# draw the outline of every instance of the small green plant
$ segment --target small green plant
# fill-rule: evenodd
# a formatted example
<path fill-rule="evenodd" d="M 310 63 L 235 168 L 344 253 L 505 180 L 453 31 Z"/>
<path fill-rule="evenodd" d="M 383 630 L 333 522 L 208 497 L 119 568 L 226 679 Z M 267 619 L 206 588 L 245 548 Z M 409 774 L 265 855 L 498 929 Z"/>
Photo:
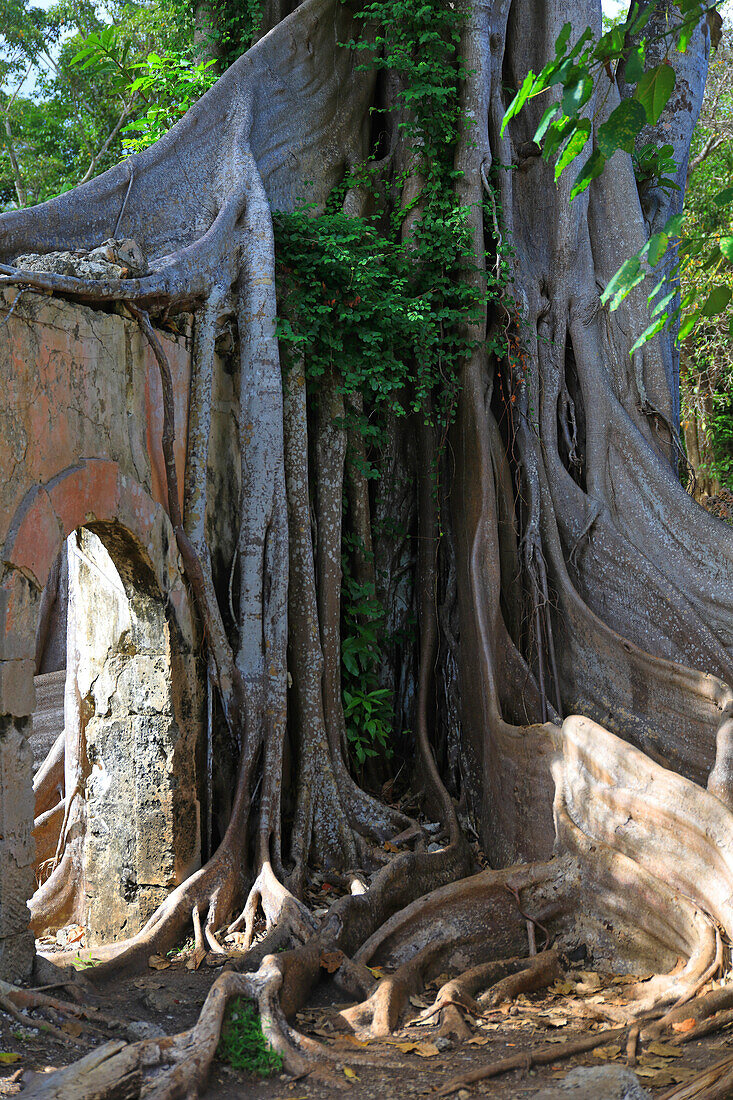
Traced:
<path fill-rule="evenodd" d="M 262 1032 L 258 1013 L 252 1002 L 243 998 L 235 998 L 227 1007 L 217 1052 L 218 1058 L 236 1069 L 240 1069 L 261 1077 L 267 1077 L 281 1071 L 283 1066 L 282 1057 L 270 1047 Z"/>
<path fill-rule="evenodd" d="M 190 936 L 166 953 L 166 958 L 171 959 L 176 959 L 193 952 L 195 945 L 194 937 Z"/>
<path fill-rule="evenodd" d="M 384 630 L 384 611 L 377 599 L 373 584 L 359 584 L 350 573 L 347 559 L 344 555 L 342 581 L 342 692 L 347 738 L 352 756 L 357 766 L 362 767 L 368 757 L 380 755 L 386 759 L 392 756 L 391 742 L 395 721 L 391 691 L 379 685 L 378 675 L 382 660 L 380 640 Z"/>
<path fill-rule="evenodd" d="M 162 57 L 152 51 L 146 59 L 131 66 L 138 74 L 128 88 L 129 93 L 138 93 L 148 106 L 144 115 L 123 127 L 123 133 L 128 134 L 123 140 L 123 149 L 128 153 L 139 152 L 158 141 L 216 81 L 218 75 L 213 70 L 214 60 L 196 64 L 191 58 L 182 53 L 171 53 Z"/>
<path fill-rule="evenodd" d="M 87 957 L 83 959 L 81 953 L 77 953 L 72 961 L 72 964 L 76 970 L 83 970 L 94 967 L 98 964 L 98 960 L 94 959 L 90 950 Z"/>

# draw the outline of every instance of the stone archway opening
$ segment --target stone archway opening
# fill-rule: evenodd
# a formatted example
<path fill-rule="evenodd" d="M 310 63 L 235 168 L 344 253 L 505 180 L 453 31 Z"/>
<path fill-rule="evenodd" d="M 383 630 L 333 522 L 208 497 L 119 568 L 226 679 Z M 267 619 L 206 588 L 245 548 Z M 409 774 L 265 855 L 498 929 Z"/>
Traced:
<path fill-rule="evenodd" d="M 59 891 L 60 904 L 38 906 L 44 917 L 34 920 L 36 934 L 65 946 L 74 940 L 89 947 L 125 939 L 137 932 L 160 903 L 200 862 L 200 813 L 195 771 L 196 745 L 200 728 L 195 663 L 183 651 L 173 618 L 144 553 L 127 529 L 115 523 L 92 523 L 69 534 L 51 570 L 41 601 L 36 638 L 36 709 L 33 722 L 36 864 L 36 894 L 31 904 L 50 889 L 64 859 L 76 885 Z"/>

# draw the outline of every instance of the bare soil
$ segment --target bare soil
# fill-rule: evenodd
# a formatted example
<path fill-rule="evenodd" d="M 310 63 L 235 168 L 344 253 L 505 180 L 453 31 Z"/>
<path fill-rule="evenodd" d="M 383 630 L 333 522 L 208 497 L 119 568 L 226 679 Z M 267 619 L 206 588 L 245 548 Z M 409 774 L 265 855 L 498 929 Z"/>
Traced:
<path fill-rule="evenodd" d="M 338 1013 L 346 1006 L 325 984 L 319 992 L 322 1005 L 313 1005 L 298 1015 L 297 1027 L 342 1055 L 325 1077 L 293 1079 L 282 1074 L 263 1080 L 215 1061 L 208 1094 L 211 1100 L 232 1100 L 243 1096 L 264 1100 L 326 1100 L 349 1093 L 357 1100 L 394 1100 L 430 1095 L 457 1075 L 525 1050 L 570 1040 L 614 1025 L 591 1018 L 605 1008 L 623 1003 L 624 978 L 588 970 L 575 971 L 543 993 L 521 996 L 514 1002 L 489 1011 L 481 1020 L 472 1020 L 474 1037 L 464 1042 L 439 1037 L 431 1021 L 416 1026 L 415 1021 L 434 998 L 436 983 L 412 1003 L 407 1017 L 390 1041 L 364 1043 L 356 1038 Z M 76 983 L 86 1003 L 123 1022 L 143 1021 L 171 1034 L 193 1025 L 211 985 L 221 969 L 209 955 L 197 971 L 192 968 L 192 950 L 185 948 L 161 969 L 154 968 L 115 987 L 96 990 L 79 970 Z M 114 1026 L 105 1034 L 82 1030 L 74 1023 L 54 1022 L 69 1034 L 68 1044 L 42 1031 L 42 1017 L 31 1013 L 27 1026 L 0 1012 L 0 1076 L 0 1096 L 21 1095 L 36 1073 L 58 1069 L 88 1052 L 93 1046 L 122 1033 Z M 682 1043 L 683 1034 L 663 1041 L 658 1049 L 641 1049 L 635 1071 L 653 1096 L 733 1052 L 733 1029 L 693 1043 Z M 536 1069 L 526 1069 L 473 1085 L 469 1094 L 501 1098 L 530 1097 L 577 1065 L 597 1065 L 612 1061 L 625 1064 L 625 1051 L 611 1044 L 591 1053 Z M 48 990 L 59 999 L 69 999 L 66 989 Z M 367 1066 L 357 1064 L 365 1055 L 376 1064 Z M 80 950 L 81 966 L 89 952 Z"/>

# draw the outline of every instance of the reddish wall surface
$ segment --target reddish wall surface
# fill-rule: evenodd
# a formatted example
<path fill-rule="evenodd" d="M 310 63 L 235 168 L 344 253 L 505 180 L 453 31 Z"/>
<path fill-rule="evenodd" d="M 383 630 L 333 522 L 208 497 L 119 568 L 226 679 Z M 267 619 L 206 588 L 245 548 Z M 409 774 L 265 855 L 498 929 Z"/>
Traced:
<path fill-rule="evenodd" d="M 34 944 L 28 932 L 27 900 L 34 888 L 30 751 L 26 742 L 35 703 L 33 683 L 36 621 L 40 596 L 51 566 L 67 534 L 95 520 L 121 525 L 132 535 L 152 567 L 164 601 L 176 623 L 180 644 L 190 653 L 194 647 L 194 635 L 172 530 L 164 505 L 164 472 L 160 442 L 162 419 L 160 382 L 156 362 L 135 321 L 24 290 L 11 316 L 7 316 L 17 290 L 0 293 L 0 545 L 3 549 L 0 578 L 0 976 L 11 977 L 27 971 Z M 172 370 L 176 401 L 176 453 L 180 486 L 184 481 L 190 358 L 185 339 L 161 334 Z"/>

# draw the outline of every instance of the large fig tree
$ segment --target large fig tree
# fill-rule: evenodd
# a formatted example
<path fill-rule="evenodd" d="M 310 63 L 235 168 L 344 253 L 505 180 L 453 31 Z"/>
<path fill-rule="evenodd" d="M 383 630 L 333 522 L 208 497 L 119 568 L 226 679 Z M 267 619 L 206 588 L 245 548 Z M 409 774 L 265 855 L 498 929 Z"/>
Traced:
<path fill-rule="evenodd" d="M 169 514 L 201 621 L 224 720 L 241 751 L 228 825 L 210 861 L 172 893 L 135 939 L 112 948 L 92 976 L 100 981 L 171 947 L 192 921 L 199 945 L 219 952 L 222 929 L 244 927 L 248 946 L 260 913 L 268 931 L 239 970 L 217 979 L 197 1026 L 151 1054 L 151 1040 L 119 1052 L 119 1076 L 141 1066 L 146 1097 L 191 1096 L 204 1086 L 228 997 L 243 993 L 258 1000 L 263 1027 L 291 1070 L 301 1072 L 331 1055 L 291 1025 L 325 968 L 361 1003 L 346 1016 L 361 1033 L 389 1034 L 411 994 L 439 972 L 462 970 L 439 994 L 435 1018 L 460 1031 L 461 1008 L 491 985 L 494 998 L 552 971 L 556 960 L 535 952 L 535 930 L 588 943 L 600 958 L 660 973 L 631 993 L 622 1023 L 691 996 L 722 963 L 720 928 L 732 935 L 733 560 L 729 530 L 692 501 L 678 479 L 676 360 L 672 338 L 664 331 L 630 353 L 648 322 L 644 283 L 610 314 L 600 298 L 619 266 L 674 214 L 677 191 L 636 180 L 628 140 L 572 202 L 570 173 L 556 175 L 534 140 L 546 107 L 564 93 L 558 81 L 502 125 L 515 90 L 585 32 L 602 33 L 596 0 L 467 0 L 460 4 L 307 0 L 266 5 L 264 34 L 161 141 L 80 187 L 43 205 L 0 217 L 1 278 L 90 302 L 124 302 L 148 335 L 164 378 Z M 415 784 L 443 831 L 440 844 L 355 781 L 347 750 L 342 674 L 343 556 L 359 583 L 379 594 L 385 613 L 380 681 L 412 738 Z M 207 549 L 207 469 L 216 337 L 228 323 L 237 331 L 241 476 L 233 624 Z M 674 34 L 691 4 L 653 3 L 643 31 L 650 65 L 670 65 L 676 87 L 660 115 L 652 110 L 639 142 L 672 143 L 681 179 L 702 94 L 710 39 L 708 20 L 697 11 L 686 52 L 674 51 Z M 150 318 L 185 310 L 196 316 L 184 512 L 178 506 L 169 368 Z M 308 258 L 334 245 L 341 263 L 386 271 L 391 310 L 319 330 L 314 320 L 335 303 Z M 136 278 L 93 280 L 15 265 L 18 255 L 90 250 L 109 237 L 137 240 L 148 265 Z M 630 35 L 581 90 L 589 139 L 575 167 L 593 155 L 603 125 L 636 87 L 626 61 L 639 42 Z M 314 862 L 342 872 L 353 888 L 318 923 L 302 902 L 303 885 Z M 63 859 L 31 904 L 36 928 L 59 921 L 74 864 Z M 356 876 L 386 843 L 398 853 L 365 886 Z M 369 386 L 376 357 L 395 366 L 385 387 Z M 476 872 L 468 830 L 476 832 L 492 869 Z M 374 960 L 395 972 L 377 980 L 364 964 Z M 296 780 L 282 791 L 286 755 Z M 346 284 L 349 310 L 363 302 Z"/>

